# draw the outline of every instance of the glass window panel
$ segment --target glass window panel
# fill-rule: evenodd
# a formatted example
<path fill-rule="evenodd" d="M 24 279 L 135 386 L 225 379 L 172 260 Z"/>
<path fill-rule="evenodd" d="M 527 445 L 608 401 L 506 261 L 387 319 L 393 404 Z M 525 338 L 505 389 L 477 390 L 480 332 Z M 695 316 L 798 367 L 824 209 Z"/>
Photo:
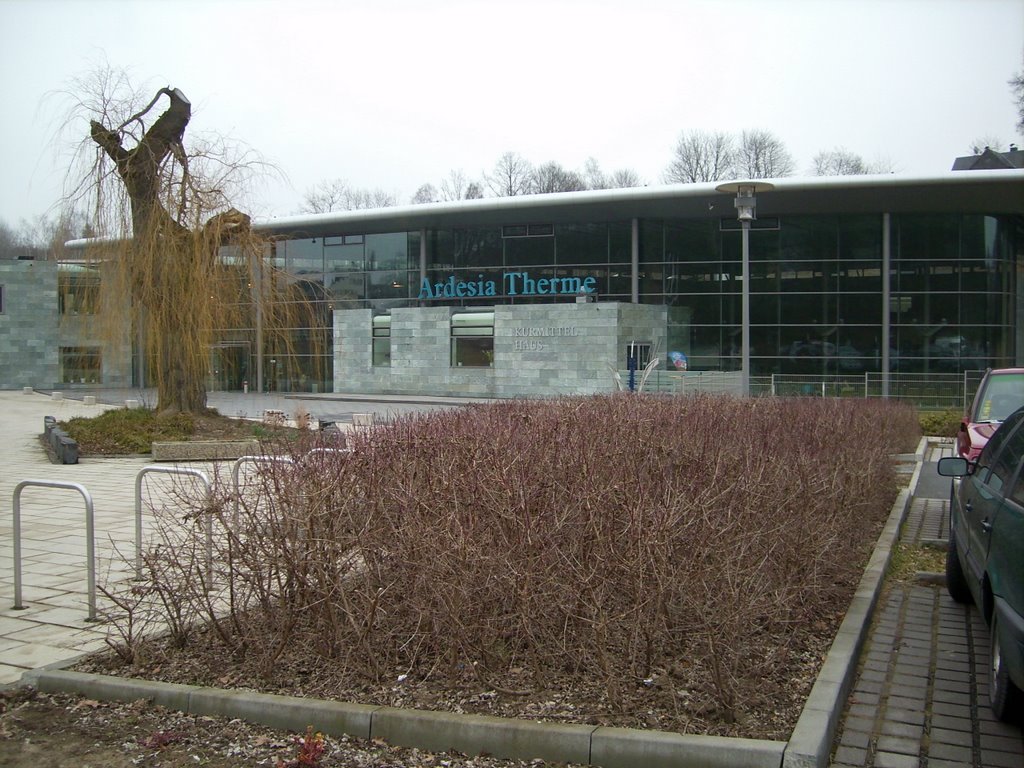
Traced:
<path fill-rule="evenodd" d="M 451 339 L 452 349 L 452 366 L 459 367 L 491 367 L 493 363 L 493 337 L 457 337 Z"/>
<path fill-rule="evenodd" d="M 647 264 L 641 265 L 638 277 L 640 295 L 648 297 L 657 296 L 665 292 L 665 283 L 664 276 L 665 264 Z"/>
<path fill-rule="evenodd" d="M 368 298 L 372 300 L 379 299 L 401 299 L 408 298 L 410 289 L 408 281 L 408 272 L 404 271 L 379 271 L 367 273 L 368 293 Z"/>
<path fill-rule="evenodd" d="M 320 238 L 309 239 L 291 240 L 284 242 L 286 253 L 286 268 L 290 275 L 299 278 L 306 276 L 315 276 L 314 279 L 320 279 L 324 270 L 324 256 L 322 244 Z"/>
<path fill-rule="evenodd" d="M 364 246 L 361 244 L 351 245 L 327 246 L 324 250 L 325 267 L 327 272 L 365 271 Z"/>
<path fill-rule="evenodd" d="M 503 241 L 499 229 L 470 229 L 453 231 L 451 245 L 453 252 L 450 258 L 450 263 L 456 268 L 485 268 L 498 266 L 502 265 Z"/>
<path fill-rule="evenodd" d="M 916 260 L 935 261 L 957 259 L 959 255 L 960 227 L 960 217 L 945 215 L 901 215 L 894 218 L 897 246 L 894 257 L 901 261 Z"/>
<path fill-rule="evenodd" d="M 722 321 L 721 296 L 716 294 L 708 295 L 689 295 L 670 297 L 671 312 L 677 315 L 684 313 L 688 315 L 691 322 L 704 325 L 719 325 Z"/>
<path fill-rule="evenodd" d="M 391 365 L 391 339 L 388 337 L 378 337 L 372 339 L 372 365 L 376 367 L 387 367 Z"/>
<path fill-rule="evenodd" d="M 758 292 L 750 298 L 751 323 L 757 325 L 777 325 L 779 321 L 780 301 L 785 299 L 774 293 L 762 293 Z"/>
<path fill-rule="evenodd" d="M 550 237 L 529 237 L 525 238 L 505 238 L 504 243 L 504 264 L 509 267 L 536 265 L 554 265 L 554 257 L 555 239 Z"/>
<path fill-rule="evenodd" d="M 329 282 L 327 286 L 328 296 L 334 300 L 347 302 L 360 301 L 366 298 L 366 275 L 362 273 L 338 273 L 326 275 Z"/>
<path fill-rule="evenodd" d="M 627 221 L 609 223 L 609 262 L 613 264 L 630 264 L 632 260 L 632 223 Z"/>
<path fill-rule="evenodd" d="M 60 347 L 61 382 L 71 384 L 85 384 L 102 383 L 102 356 L 100 347 L 82 347 Z"/>
<path fill-rule="evenodd" d="M 404 270 L 418 267 L 418 255 L 415 263 L 410 263 L 407 237 L 405 233 L 391 233 L 387 234 L 368 235 L 365 239 L 365 247 L 368 270 Z"/>
<path fill-rule="evenodd" d="M 799 293 L 787 292 L 782 295 L 780 303 L 780 320 L 782 324 L 801 325 L 810 325 L 828 322 L 837 322 L 839 318 L 837 312 L 839 296 L 835 295 L 803 292 Z"/>
<path fill-rule="evenodd" d="M 666 293 L 720 293 L 724 290 L 742 290 L 737 269 L 734 278 L 732 266 L 725 268 L 718 262 L 679 262 L 667 265 Z M 733 288 L 728 287 L 734 283 Z"/>
<path fill-rule="evenodd" d="M 847 324 L 876 324 L 880 327 L 882 320 L 882 297 L 880 293 L 857 294 L 844 292 L 839 294 L 835 298 L 838 309 L 838 319 Z"/>
<path fill-rule="evenodd" d="M 665 236 L 665 225 L 662 221 L 650 220 L 640 220 L 640 253 L 639 260 L 641 264 L 645 264 L 657 262 L 662 262 L 666 261 L 664 240 Z"/>
<path fill-rule="evenodd" d="M 558 264 L 603 264 L 608 262 L 608 233 L 607 226 L 600 224 L 580 224 L 578 225 L 558 225 L 555 230 L 556 244 L 556 259 Z"/>
<path fill-rule="evenodd" d="M 839 256 L 842 261 L 857 260 L 874 260 L 880 267 L 882 254 L 882 218 L 879 214 L 869 216 L 840 216 L 839 221 Z"/>
<path fill-rule="evenodd" d="M 837 257 L 837 246 L 838 236 L 836 218 L 828 216 L 819 217 L 785 217 L 780 229 L 774 236 L 778 244 L 779 258 L 788 265 L 791 262 L 814 261 L 835 261 Z M 752 259 L 756 244 L 773 236 L 769 233 L 759 233 L 751 237 Z"/>

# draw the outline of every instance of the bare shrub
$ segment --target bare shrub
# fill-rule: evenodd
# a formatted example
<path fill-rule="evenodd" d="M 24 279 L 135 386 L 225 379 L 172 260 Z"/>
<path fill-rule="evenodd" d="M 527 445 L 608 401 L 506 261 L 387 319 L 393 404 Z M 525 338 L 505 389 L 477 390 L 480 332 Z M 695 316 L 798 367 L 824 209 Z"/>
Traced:
<path fill-rule="evenodd" d="M 801 631 L 831 628 L 843 612 L 860 568 L 896 493 L 891 454 L 914 444 L 918 433 L 914 411 L 887 402 L 732 398 L 706 395 L 680 398 L 621 395 L 538 402 L 512 401 L 396 420 L 349 436 L 350 452 L 310 449 L 324 446 L 305 440 L 286 461 L 268 462 L 233 496 L 207 500 L 186 525 L 163 535 L 192 543 L 201 536 L 200 515 L 217 519 L 215 590 L 209 591 L 195 544 L 162 548 L 172 558 L 148 570 L 184 641 L 192 618 L 209 623 L 222 645 L 269 677 L 284 650 L 300 647 L 337 671 L 376 684 L 395 674 L 476 683 L 501 690 L 510 670 L 526 670 L 528 690 L 544 690 L 550 678 L 577 675 L 601 679 L 609 709 L 622 708 L 623 692 L 657 675 L 674 695 L 684 684 L 728 725 L 758 703 L 758 686 L 799 649 Z"/>

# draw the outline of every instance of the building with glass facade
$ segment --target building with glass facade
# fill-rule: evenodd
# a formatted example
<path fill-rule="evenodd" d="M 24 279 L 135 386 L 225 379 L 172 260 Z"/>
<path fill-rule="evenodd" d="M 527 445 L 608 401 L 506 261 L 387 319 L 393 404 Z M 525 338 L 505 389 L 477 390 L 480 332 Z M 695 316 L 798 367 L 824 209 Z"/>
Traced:
<path fill-rule="evenodd" d="M 371 392 L 515 395 L 599 390 L 613 385 L 608 368 L 626 370 L 629 354 L 663 356 L 662 370 L 737 371 L 741 328 L 741 230 L 731 196 L 717 191 L 713 183 L 477 200 L 276 219 L 257 226 L 277 238 L 276 257 L 288 273 L 311 284 L 303 293 L 323 298 L 320 351 L 290 362 L 275 353 L 275 386 L 293 390 L 317 379 L 324 389 Z M 751 379 L 784 373 L 826 378 L 872 374 L 949 374 L 1024 363 L 1024 171 L 1002 170 L 919 177 L 881 176 L 774 180 L 774 190 L 759 194 L 749 237 Z M 599 337 L 595 320 L 576 324 L 597 311 L 595 304 L 621 316 L 619 305 L 657 307 L 641 325 L 634 319 Z M 533 367 L 559 372 L 537 377 Z M 520 386 L 532 375 L 538 386 Z M 532 310 L 520 319 L 515 307 Z"/>
<path fill-rule="evenodd" d="M 270 241 L 272 261 L 286 275 L 294 309 L 284 331 L 264 332 L 265 311 L 255 306 L 240 327 L 220 329 L 211 356 L 210 389 L 258 388 L 266 391 L 521 396 L 610 390 L 631 366 L 658 357 L 662 374 L 735 373 L 740 367 L 742 273 L 741 229 L 731 195 L 717 191 L 713 183 L 475 200 L 270 219 L 253 223 Z M 756 219 L 749 230 L 750 375 L 753 382 L 775 375 L 801 375 L 813 378 L 929 376 L 1024 364 L 1024 170 L 949 172 L 929 177 L 881 176 L 773 180 L 774 189 L 757 195 Z M 145 383 L 144 365 L 90 355 L 80 339 L 66 343 L 54 332 L 49 367 L 73 347 L 77 379 Z M 10 317 L 0 312 L 0 335 L 18 334 Z M 66 377 L 59 370 L 46 374 L 57 385 Z M 62 294 L 55 285 L 43 302 Z M 6 291 L 6 308 L 18 302 Z"/>

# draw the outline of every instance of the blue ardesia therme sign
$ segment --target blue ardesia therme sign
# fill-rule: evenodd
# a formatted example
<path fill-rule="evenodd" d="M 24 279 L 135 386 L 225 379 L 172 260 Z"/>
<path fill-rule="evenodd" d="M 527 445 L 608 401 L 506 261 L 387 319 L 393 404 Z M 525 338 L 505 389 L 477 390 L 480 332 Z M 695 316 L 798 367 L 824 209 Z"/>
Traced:
<path fill-rule="evenodd" d="M 574 277 L 531 278 L 528 272 L 505 272 L 502 276 L 502 291 L 499 295 L 497 281 L 485 279 L 481 273 L 476 281 L 457 280 L 453 274 L 446 281 L 433 283 L 425 278 L 421 281 L 421 288 L 418 298 L 425 299 L 488 297 L 501 295 L 507 296 L 562 295 L 587 295 L 595 292 L 596 278 L 591 276 L 586 278 Z"/>

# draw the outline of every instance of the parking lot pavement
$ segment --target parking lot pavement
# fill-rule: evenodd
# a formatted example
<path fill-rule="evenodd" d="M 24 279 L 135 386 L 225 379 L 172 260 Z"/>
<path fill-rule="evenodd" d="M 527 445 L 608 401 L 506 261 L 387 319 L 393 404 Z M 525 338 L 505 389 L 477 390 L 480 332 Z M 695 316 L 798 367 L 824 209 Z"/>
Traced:
<path fill-rule="evenodd" d="M 989 631 L 976 607 L 954 603 L 943 586 L 914 582 L 890 583 L 880 599 L 873 625 L 862 653 L 860 667 L 833 751 L 832 766 L 867 768 L 987 768 L 1024 766 L 1024 741 L 1019 725 L 1009 725 L 994 719 L 988 704 Z M 913 499 L 902 533 L 903 543 L 916 544 L 948 537 L 948 483 L 919 485 L 919 495 Z M 935 472 L 933 463 L 946 448 L 934 445 L 922 472 Z M 922 486 L 946 498 L 932 498 L 920 495 Z"/>

